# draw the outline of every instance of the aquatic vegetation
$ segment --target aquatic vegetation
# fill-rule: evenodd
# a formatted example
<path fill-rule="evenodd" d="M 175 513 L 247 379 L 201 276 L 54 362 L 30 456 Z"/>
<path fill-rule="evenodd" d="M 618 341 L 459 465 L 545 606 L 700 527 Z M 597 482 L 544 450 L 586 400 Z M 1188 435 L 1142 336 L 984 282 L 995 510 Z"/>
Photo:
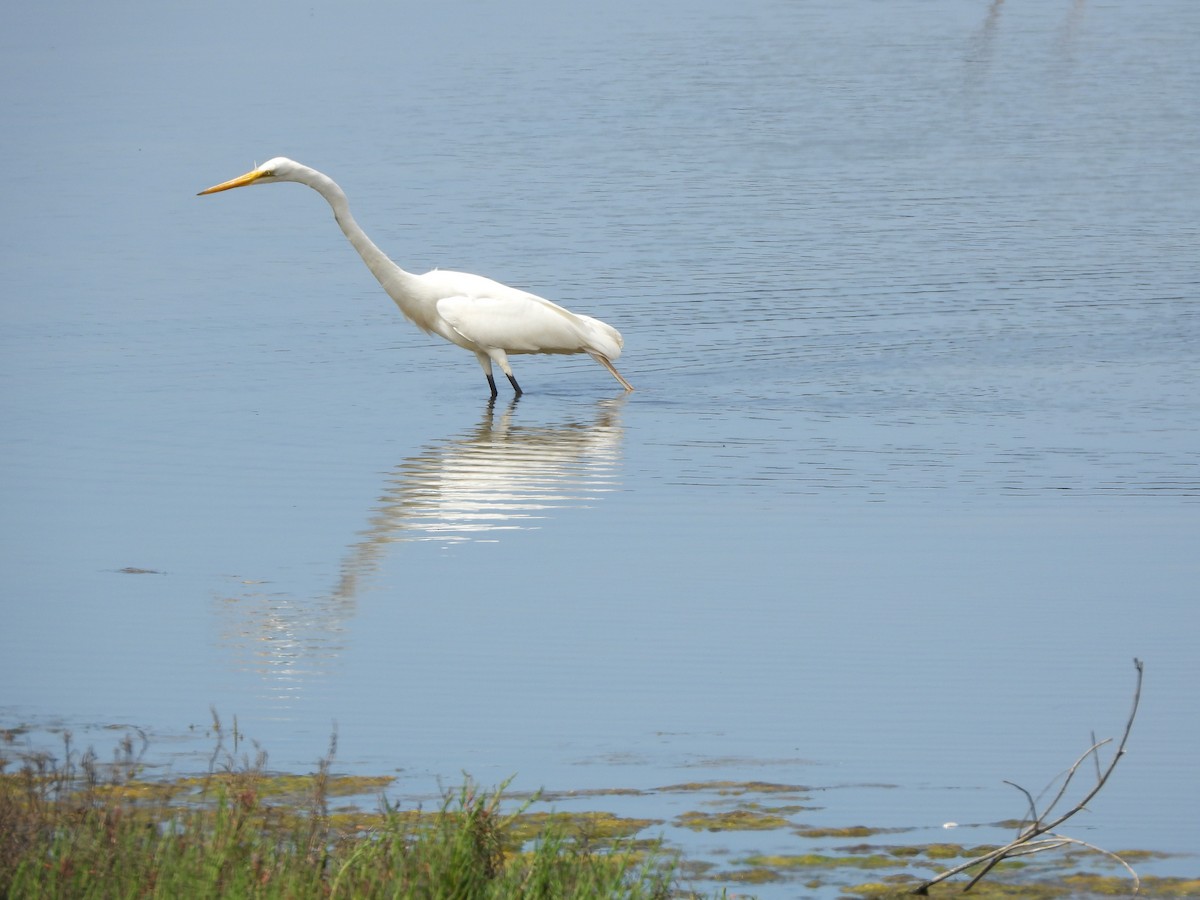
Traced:
<path fill-rule="evenodd" d="M 893 857 L 885 855 L 859 855 L 833 856 L 812 853 L 796 855 L 755 855 L 739 861 L 746 865 L 776 869 L 790 869 L 806 867 L 821 868 L 894 868 L 897 862 Z"/>
<path fill-rule="evenodd" d="M 966 895 L 959 886 L 938 884 L 928 894 L 933 897 L 966 897 L 978 900 L 1077 900 L 1081 898 L 1130 897 L 1128 877 L 1078 873 L 1052 879 L 992 880 L 978 882 Z M 890 880 L 840 888 L 843 894 L 870 900 L 897 900 L 911 896 L 920 883 L 909 876 L 900 876 Z M 1200 896 L 1200 879 L 1161 878 L 1151 876 L 1142 878 L 1138 897 L 1168 900 Z"/>
<path fill-rule="evenodd" d="M 266 755 L 234 729 L 227 731 L 214 716 L 215 749 L 207 774 L 155 779 L 144 758 L 147 739 L 131 731 L 108 763 L 74 749 L 67 733 L 63 753 L 0 753 L 0 897 L 122 896 L 369 897 L 616 897 L 639 898 L 698 897 L 687 885 L 715 888 L 713 896 L 753 896 L 754 886 L 780 883 L 798 895 L 835 892 L 874 900 L 910 895 L 938 874 L 989 857 L 1000 847 L 951 843 L 889 844 L 879 838 L 914 828 L 796 825 L 788 818 L 807 808 L 790 800 L 802 788 L 761 782 L 702 782 L 659 789 L 603 788 L 584 791 L 509 793 L 507 783 L 486 790 L 468 779 L 427 808 L 418 802 L 390 801 L 383 795 L 394 779 L 342 775 L 332 771 L 336 739 L 314 773 L 299 775 L 267 771 Z M 1115 863 L 1079 847 L 1055 855 L 1003 860 L 969 895 L 981 899 L 1019 897 L 1032 900 L 1129 895 L 1129 878 L 1104 870 Z M 711 811 L 688 811 L 668 820 L 593 809 L 562 811 L 552 804 L 583 799 L 633 798 L 642 806 L 661 794 L 692 800 Z M 772 852 L 721 849 L 691 854 L 660 836 L 672 828 L 711 833 L 763 832 Z M 1141 896 L 1166 899 L 1200 895 L 1200 879 L 1142 877 Z M 930 896 L 959 896 L 961 885 L 933 884 Z M 1121 853 L 1129 861 L 1163 856 L 1145 850 Z M 364 798 L 377 798 L 375 809 L 362 805 Z"/>
<path fill-rule="evenodd" d="M 786 827 L 789 823 L 787 819 L 779 815 L 742 809 L 737 809 L 723 812 L 709 813 L 694 811 L 684 813 L 675 820 L 676 825 L 694 830 L 721 831 L 768 830 Z"/>
<path fill-rule="evenodd" d="M 723 882 L 734 882 L 748 884 L 761 884 L 783 880 L 783 876 L 776 870 L 766 867 L 755 867 L 747 869 L 742 869 L 718 873 L 712 877 L 714 881 Z"/>
<path fill-rule="evenodd" d="M 663 820 L 621 817 L 608 812 L 590 811 L 573 813 L 559 812 L 527 812 L 519 814 L 513 821 L 512 826 L 515 834 L 531 840 L 548 829 L 561 831 L 578 840 L 583 840 L 600 845 L 613 843 L 616 839 L 630 838 L 651 827 L 662 824 Z"/>
<path fill-rule="evenodd" d="M 658 792 L 684 792 L 689 793 L 702 792 L 738 796 L 749 793 L 764 793 L 768 794 L 789 793 L 809 793 L 812 789 L 805 786 L 754 781 L 710 781 L 706 782 L 692 782 L 660 787 Z"/>
<path fill-rule="evenodd" d="M 840 837 L 848 838 L 853 837 L 867 837 L 880 833 L 880 829 L 875 829 L 864 826 L 854 826 L 842 828 L 796 828 L 796 834 L 801 837 L 809 838 Z"/>
<path fill-rule="evenodd" d="M 931 859 L 945 859 L 960 858 L 964 856 L 964 850 L 961 845 L 955 844 L 939 843 L 941 844 L 930 844 L 924 848 L 924 855 Z"/>

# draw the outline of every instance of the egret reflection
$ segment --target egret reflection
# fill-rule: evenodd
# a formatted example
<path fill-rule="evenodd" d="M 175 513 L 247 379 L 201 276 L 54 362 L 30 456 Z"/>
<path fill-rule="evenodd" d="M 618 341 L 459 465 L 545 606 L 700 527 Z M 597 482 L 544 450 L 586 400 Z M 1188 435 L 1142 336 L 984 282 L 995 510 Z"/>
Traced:
<path fill-rule="evenodd" d="M 299 697 L 305 685 L 319 679 L 320 670 L 339 655 L 343 647 L 343 629 L 353 610 L 347 604 L 336 599 L 306 600 L 283 591 L 272 591 L 267 584 L 222 599 L 222 640 L 230 649 L 239 668 L 262 675 L 268 699 L 285 707 L 293 697 Z"/>
<path fill-rule="evenodd" d="M 345 554 L 334 589 L 309 601 L 267 585 L 246 585 L 223 601 L 223 641 L 231 647 L 240 666 L 264 675 L 272 700 L 285 704 L 343 649 L 342 631 L 355 610 L 358 590 L 394 543 L 418 542 L 446 547 L 474 541 L 501 541 L 520 532 L 545 527 L 559 509 L 589 507 L 620 486 L 622 428 L 619 420 L 624 397 L 602 401 L 564 420 L 550 423 L 521 422 L 516 398 L 501 412 L 489 401 L 478 423 L 464 433 L 433 443 L 399 463 L 387 474 L 377 502 L 369 512 L 366 529 Z"/>
<path fill-rule="evenodd" d="M 359 579 L 374 569 L 389 543 L 412 541 L 429 541 L 447 545 L 473 541 L 498 541 L 510 532 L 540 528 L 556 509 L 589 506 L 606 493 L 620 488 L 619 467 L 622 430 L 618 416 L 625 397 L 599 402 L 587 416 L 549 424 L 522 424 L 516 420 L 516 399 L 500 414 L 490 402 L 478 424 L 467 433 L 432 445 L 393 468 L 367 529 L 344 561 L 336 596 L 349 597 L 356 593 Z"/>

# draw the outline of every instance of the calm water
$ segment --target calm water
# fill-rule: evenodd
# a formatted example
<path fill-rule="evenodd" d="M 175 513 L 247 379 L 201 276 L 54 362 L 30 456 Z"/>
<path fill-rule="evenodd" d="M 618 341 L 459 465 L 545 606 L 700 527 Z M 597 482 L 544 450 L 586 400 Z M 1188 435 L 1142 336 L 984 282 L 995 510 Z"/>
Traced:
<path fill-rule="evenodd" d="M 484 782 L 559 789 L 657 786 L 719 778 L 783 781 L 830 789 L 805 825 L 989 823 L 1024 811 L 1007 778 L 1037 791 L 1099 736 L 1118 735 L 1128 713 L 1135 655 L 1147 661 L 1145 700 L 1126 761 L 1074 834 L 1101 845 L 1192 852 L 1200 843 L 1200 660 L 1195 651 L 1200 511 L 1200 279 L 1197 275 L 1200 6 L 1189 2 L 798 2 L 609 4 L 584 9 L 532 1 L 513 4 L 447 3 L 420 10 L 216 3 L 192 14 L 147 4 L 14 7 L 1 37 L 7 188 L 0 226 L 3 546 L 0 724 L 66 725 L 102 745 L 107 722 L 146 728 L 158 759 L 194 767 L 211 704 L 264 745 L 279 768 L 309 769 L 336 726 L 343 769 L 398 773 L 397 792 L 422 795 L 468 771 Z M 620 369 L 639 390 L 627 397 L 587 358 L 515 359 L 526 397 L 490 405 L 474 358 L 405 324 L 344 241 L 319 196 L 294 184 L 195 198 L 195 192 L 281 153 L 326 170 L 347 189 L 360 222 L 402 266 L 480 271 L 614 323 L 627 338 Z M 1195 857 L 1142 869 L 1196 874 Z M 673 800 L 659 795 L 649 813 L 670 819 Z"/>

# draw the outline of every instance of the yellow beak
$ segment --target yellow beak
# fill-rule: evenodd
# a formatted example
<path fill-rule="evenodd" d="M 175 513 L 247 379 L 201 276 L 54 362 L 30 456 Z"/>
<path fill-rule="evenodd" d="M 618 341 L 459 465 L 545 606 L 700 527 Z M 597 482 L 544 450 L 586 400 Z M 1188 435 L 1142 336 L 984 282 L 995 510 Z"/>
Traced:
<path fill-rule="evenodd" d="M 251 184 L 268 173 L 259 169 L 256 169 L 243 175 L 199 192 L 197 196 L 204 195 L 227 190 Z"/>

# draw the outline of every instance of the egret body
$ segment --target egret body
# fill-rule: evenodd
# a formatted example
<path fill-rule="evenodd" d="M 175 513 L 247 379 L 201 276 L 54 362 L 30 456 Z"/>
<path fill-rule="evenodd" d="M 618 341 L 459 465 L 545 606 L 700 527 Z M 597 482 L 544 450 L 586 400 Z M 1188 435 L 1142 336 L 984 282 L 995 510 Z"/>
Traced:
<path fill-rule="evenodd" d="M 590 316 L 577 314 L 543 298 L 478 275 L 436 269 L 421 275 L 408 272 L 389 259 L 370 239 L 352 217 L 346 195 L 336 183 L 323 173 L 284 157 L 277 157 L 241 176 L 199 192 L 203 195 L 254 184 L 297 182 L 316 190 L 330 205 L 338 225 L 378 281 L 406 317 L 425 332 L 435 334 L 474 353 L 484 371 L 493 397 L 498 394 L 491 364 L 498 364 L 518 396 L 522 393 L 507 356 L 519 354 L 589 354 L 616 378 L 626 391 L 634 390 L 613 366 L 623 347 L 623 338 L 615 328 Z"/>

